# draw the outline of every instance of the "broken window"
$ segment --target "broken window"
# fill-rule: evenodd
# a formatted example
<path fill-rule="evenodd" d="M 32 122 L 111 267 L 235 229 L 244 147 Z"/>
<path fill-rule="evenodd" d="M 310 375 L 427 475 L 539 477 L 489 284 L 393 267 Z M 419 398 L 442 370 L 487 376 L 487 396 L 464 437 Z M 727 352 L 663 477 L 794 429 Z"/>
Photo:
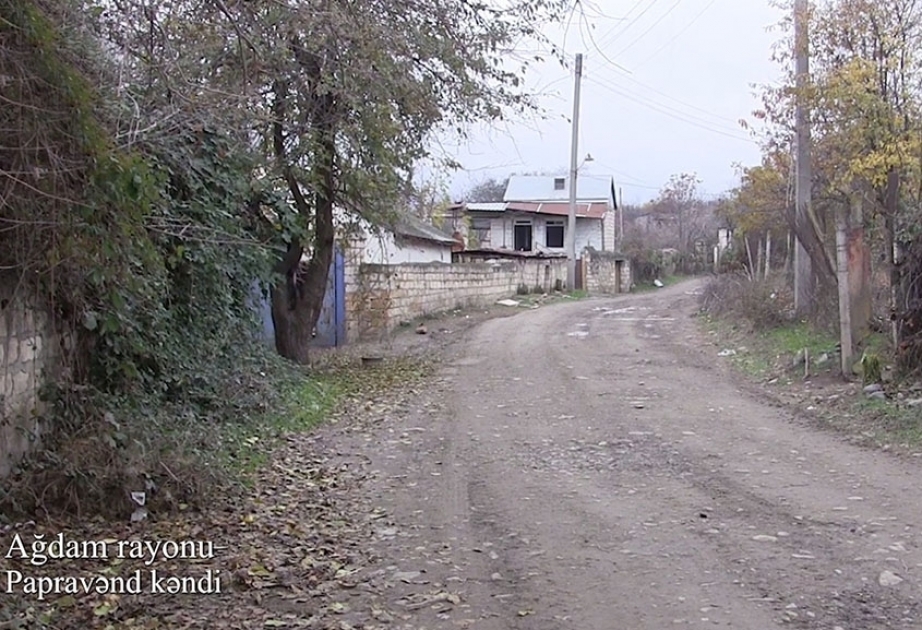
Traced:
<path fill-rule="evenodd" d="M 564 246 L 565 229 L 563 220 L 548 220 L 546 224 L 546 247 L 551 248 L 563 248 Z"/>

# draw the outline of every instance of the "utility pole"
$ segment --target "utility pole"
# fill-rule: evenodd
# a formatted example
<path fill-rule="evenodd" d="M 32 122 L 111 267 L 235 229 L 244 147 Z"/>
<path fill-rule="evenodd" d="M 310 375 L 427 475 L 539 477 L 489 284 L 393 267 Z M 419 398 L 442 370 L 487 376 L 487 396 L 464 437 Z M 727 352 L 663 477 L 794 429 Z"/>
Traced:
<path fill-rule="evenodd" d="M 802 231 L 812 227 L 810 215 L 812 171 L 811 156 L 812 149 L 810 123 L 805 91 L 809 84 L 809 0 L 795 0 L 794 7 L 795 42 L 795 63 L 797 98 L 795 117 L 796 121 L 796 179 L 795 184 L 796 200 L 795 221 Z M 814 277 L 811 259 L 799 236 L 796 241 L 794 256 L 795 278 L 795 310 L 800 315 L 807 313 L 812 308 L 814 297 Z"/>
<path fill-rule="evenodd" d="M 575 76 L 572 127 L 570 172 L 569 193 L 569 206 L 567 236 L 567 248 L 568 252 L 567 269 L 567 286 L 569 291 L 576 291 L 576 219 L 578 138 L 579 128 L 580 90 L 583 54 L 576 54 L 575 63 Z"/>
<path fill-rule="evenodd" d="M 838 208 L 836 214 L 836 236 L 838 295 L 840 323 L 840 364 L 843 377 L 847 379 L 851 378 L 851 368 L 853 348 L 851 309 L 851 295 L 849 283 L 848 258 L 848 221 L 847 216 L 848 208 Z"/>

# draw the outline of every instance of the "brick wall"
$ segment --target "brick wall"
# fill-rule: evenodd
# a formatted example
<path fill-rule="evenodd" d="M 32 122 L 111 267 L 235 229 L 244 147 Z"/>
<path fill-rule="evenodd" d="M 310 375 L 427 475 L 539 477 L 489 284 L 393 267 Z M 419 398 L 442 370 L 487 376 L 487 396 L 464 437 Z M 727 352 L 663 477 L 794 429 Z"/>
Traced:
<path fill-rule="evenodd" d="M 604 252 L 592 250 L 586 250 L 583 254 L 584 273 L 586 290 L 590 293 L 601 294 L 611 294 L 629 292 L 633 282 L 630 261 L 622 255 L 611 252 Z"/>
<path fill-rule="evenodd" d="M 0 281 L 0 478 L 7 476 L 13 467 L 31 448 L 40 434 L 40 427 L 35 417 L 41 406 L 38 395 L 44 376 L 57 368 L 59 356 L 60 338 L 55 332 L 50 318 L 44 309 L 37 307 L 37 301 L 14 290 L 15 283 Z"/>
<path fill-rule="evenodd" d="M 347 274 L 347 337 L 353 340 L 371 337 L 393 328 L 403 321 L 409 321 L 422 316 L 461 307 L 487 306 L 500 299 L 514 296 L 520 286 L 547 291 L 552 290 L 558 280 L 565 282 L 567 265 L 563 259 L 542 260 L 538 259 L 490 263 L 460 263 L 452 264 L 432 263 L 389 265 L 361 264 L 356 272 Z"/>

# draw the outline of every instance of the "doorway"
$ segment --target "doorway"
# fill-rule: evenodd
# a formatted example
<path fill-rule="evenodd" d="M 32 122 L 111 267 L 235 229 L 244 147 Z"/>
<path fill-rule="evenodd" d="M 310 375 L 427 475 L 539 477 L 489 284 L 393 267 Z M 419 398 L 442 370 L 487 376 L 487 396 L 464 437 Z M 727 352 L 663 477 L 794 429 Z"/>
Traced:
<path fill-rule="evenodd" d="M 515 221 L 513 234 L 514 238 L 514 251 L 532 251 L 533 241 L 533 227 L 531 221 Z"/>

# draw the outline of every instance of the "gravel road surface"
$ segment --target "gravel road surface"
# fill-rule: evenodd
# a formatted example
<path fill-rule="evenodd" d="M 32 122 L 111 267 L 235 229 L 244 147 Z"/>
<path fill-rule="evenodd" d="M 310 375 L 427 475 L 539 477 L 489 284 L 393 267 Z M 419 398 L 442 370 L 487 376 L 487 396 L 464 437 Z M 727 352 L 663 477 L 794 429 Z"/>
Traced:
<path fill-rule="evenodd" d="M 380 570 L 395 582 L 390 604 L 406 612 L 392 627 L 558 630 L 627 630 L 722 627 L 758 630 L 779 626 L 824 629 L 922 628 L 919 581 L 922 576 L 920 468 L 916 462 L 860 448 L 799 421 L 738 383 L 693 321 L 700 283 L 691 281 L 653 293 L 556 305 L 481 324 L 448 349 L 438 377 L 395 416 L 363 429 L 338 427 L 329 438 L 345 460 L 358 453 L 370 457 L 370 478 L 362 491 L 386 513 L 372 544 L 381 558 Z"/>

